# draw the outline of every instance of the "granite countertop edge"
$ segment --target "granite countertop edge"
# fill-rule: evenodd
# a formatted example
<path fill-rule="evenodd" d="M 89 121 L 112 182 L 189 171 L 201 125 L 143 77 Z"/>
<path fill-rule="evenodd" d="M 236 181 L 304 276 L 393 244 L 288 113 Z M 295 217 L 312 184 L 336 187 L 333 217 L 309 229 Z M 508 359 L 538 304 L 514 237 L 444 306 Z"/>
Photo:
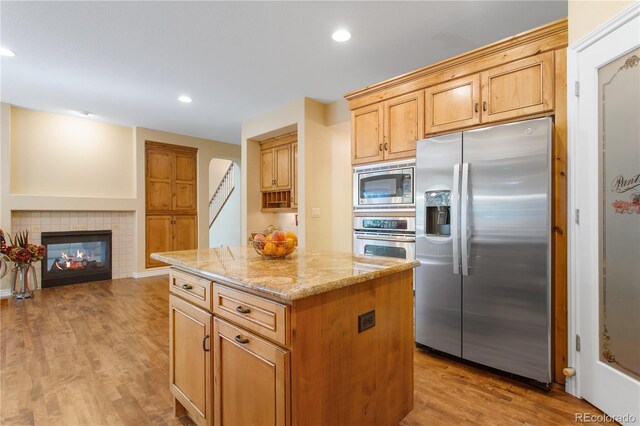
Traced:
<path fill-rule="evenodd" d="M 176 268 L 215 280 L 226 282 L 241 288 L 245 288 L 264 295 L 268 298 L 270 297 L 289 302 L 347 287 L 414 268 L 420 265 L 420 262 L 416 260 L 387 267 L 382 269 L 344 278 L 329 281 L 309 287 L 293 290 L 280 291 L 276 289 L 249 281 L 223 275 L 209 271 L 205 268 L 200 268 L 192 263 L 182 262 L 172 258 L 166 257 L 159 253 L 152 253 L 151 258 L 167 263 Z"/>

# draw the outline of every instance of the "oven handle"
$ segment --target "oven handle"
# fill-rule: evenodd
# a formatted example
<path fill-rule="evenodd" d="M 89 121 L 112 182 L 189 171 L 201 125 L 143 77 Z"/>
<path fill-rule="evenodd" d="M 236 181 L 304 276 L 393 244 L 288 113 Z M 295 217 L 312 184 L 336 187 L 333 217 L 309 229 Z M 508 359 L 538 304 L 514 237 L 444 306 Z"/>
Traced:
<path fill-rule="evenodd" d="M 415 242 L 415 237 L 402 237 L 372 236 L 357 234 L 355 236 L 357 239 L 366 240 L 392 241 L 393 242 Z"/>

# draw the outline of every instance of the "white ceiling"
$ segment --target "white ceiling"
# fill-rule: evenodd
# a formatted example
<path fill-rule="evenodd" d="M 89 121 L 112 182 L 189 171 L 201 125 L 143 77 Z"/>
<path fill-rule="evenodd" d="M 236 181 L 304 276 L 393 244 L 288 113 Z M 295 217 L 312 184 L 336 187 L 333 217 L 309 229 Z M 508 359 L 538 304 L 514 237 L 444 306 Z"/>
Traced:
<path fill-rule="evenodd" d="M 24 107 L 53 112 L 90 111 L 100 120 L 131 126 L 139 126 L 236 143 L 240 142 L 241 121 L 304 95 L 325 102 L 338 100 L 346 93 L 563 17 L 567 15 L 567 1 L 323 2 L 26 2 L 0 1 L 0 43 L 18 53 L 14 58 L 1 58 L 1 101 Z M 341 44 L 331 41 L 330 34 L 340 26 L 349 29 L 353 35 L 349 42 Z M 182 94 L 191 95 L 193 104 L 180 104 L 176 98 Z"/>

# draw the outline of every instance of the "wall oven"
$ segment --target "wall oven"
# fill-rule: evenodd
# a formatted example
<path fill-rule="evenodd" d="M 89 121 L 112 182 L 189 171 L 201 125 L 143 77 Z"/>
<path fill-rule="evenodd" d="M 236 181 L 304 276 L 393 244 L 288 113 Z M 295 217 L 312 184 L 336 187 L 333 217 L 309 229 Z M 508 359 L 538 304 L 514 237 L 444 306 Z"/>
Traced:
<path fill-rule="evenodd" d="M 415 161 L 404 161 L 402 162 L 385 163 L 354 168 L 353 177 L 354 211 L 379 211 L 402 210 L 415 210 L 415 204 L 414 189 Z"/>
<path fill-rule="evenodd" d="M 405 259 L 415 259 L 415 217 L 354 217 L 354 254 L 370 255 L 391 257 Z"/>

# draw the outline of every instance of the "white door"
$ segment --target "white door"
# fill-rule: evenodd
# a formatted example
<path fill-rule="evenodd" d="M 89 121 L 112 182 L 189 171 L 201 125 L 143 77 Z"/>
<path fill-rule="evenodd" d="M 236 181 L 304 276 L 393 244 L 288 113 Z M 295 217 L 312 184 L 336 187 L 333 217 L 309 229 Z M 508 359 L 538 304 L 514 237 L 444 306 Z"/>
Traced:
<path fill-rule="evenodd" d="M 640 4 L 635 4 L 617 24 L 611 23 L 588 43 L 581 42 L 574 48 L 579 86 L 577 105 L 577 121 L 573 123 L 573 172 L 572 176 L 573 206 L 579 210 L 579 225 L 574 225 L 572 275 L 572 282 L 575 289 L 576 331 L 580 337 L 580 350 L 577 354 L 577 393 L 620 423 L 640 426 L 640 16 Z"/>

